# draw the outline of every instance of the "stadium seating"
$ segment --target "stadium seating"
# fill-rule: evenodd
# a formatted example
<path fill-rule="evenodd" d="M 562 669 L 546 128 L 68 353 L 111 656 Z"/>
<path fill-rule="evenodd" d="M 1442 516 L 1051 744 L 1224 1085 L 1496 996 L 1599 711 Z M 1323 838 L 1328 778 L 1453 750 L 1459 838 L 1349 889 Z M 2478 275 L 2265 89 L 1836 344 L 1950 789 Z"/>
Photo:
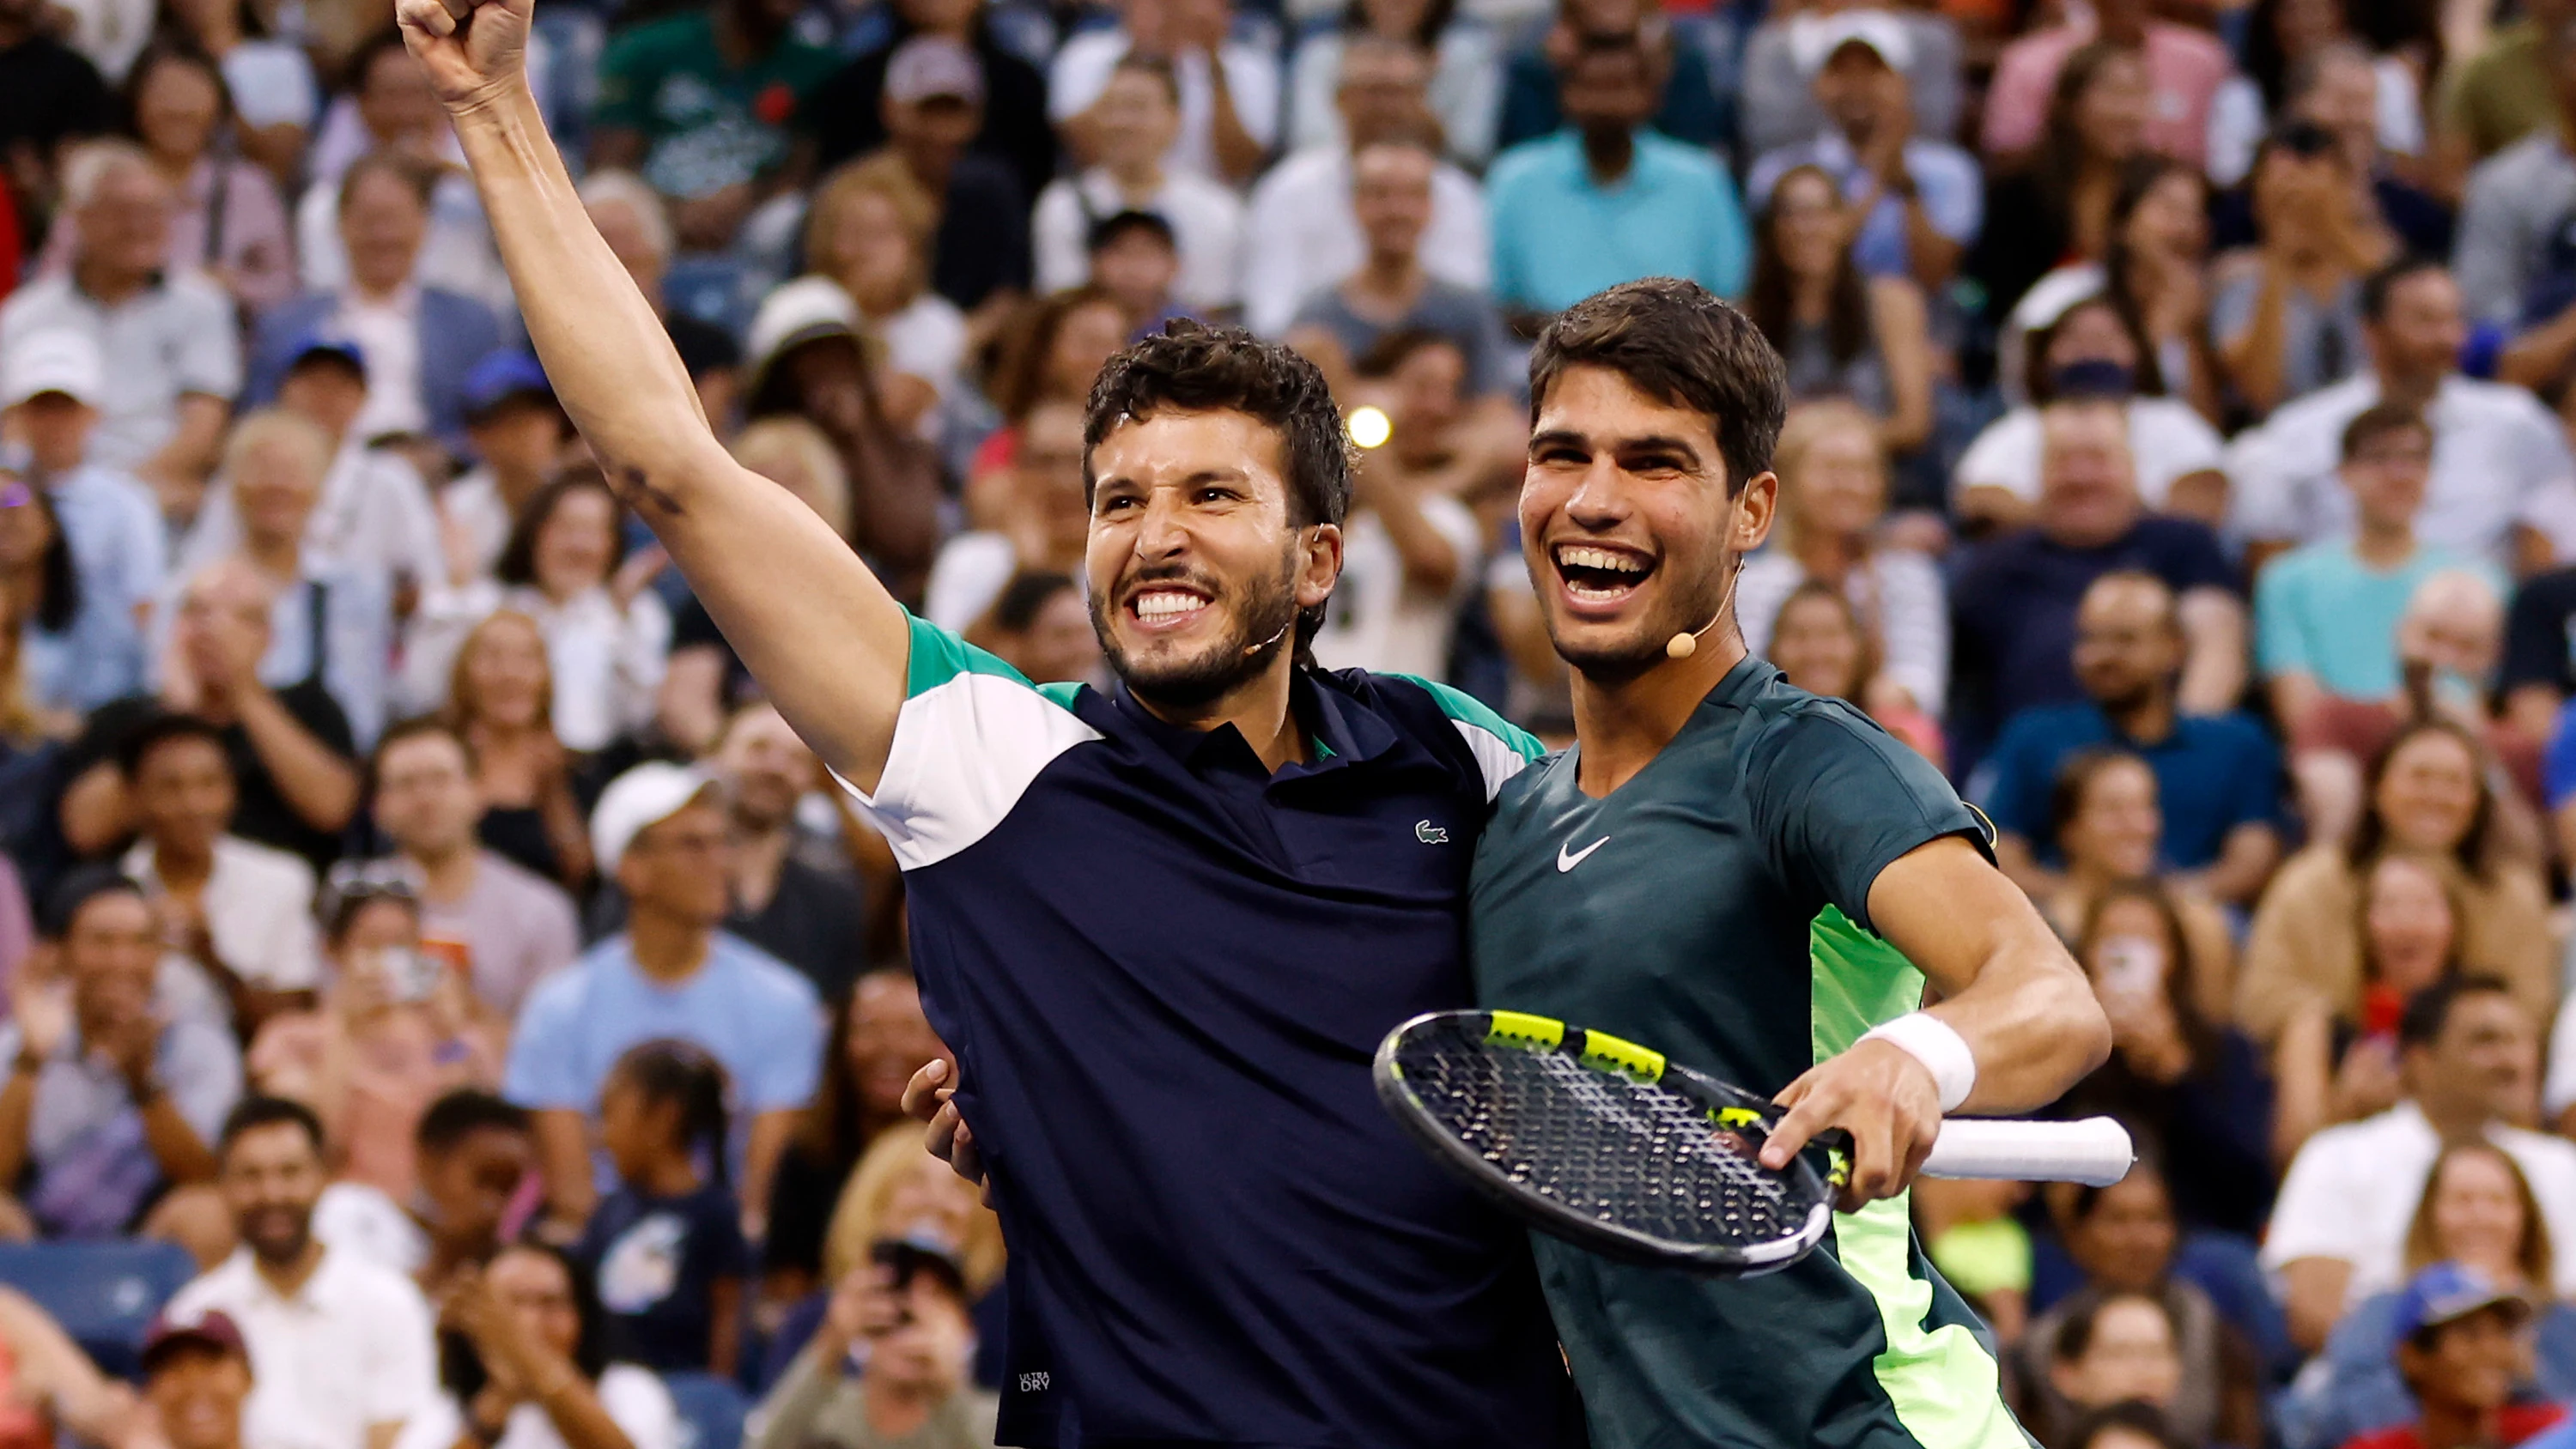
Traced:
<path fill-rule="evenodd" d="M 15 1287 L 40 1305 L 111 1375 L 134 1375 L 144 1333 L 163 1303 L 197 1274 L 196 1262 L 186 1250 L 162 1240 L 0 1244 L 0 1282 Z"/>

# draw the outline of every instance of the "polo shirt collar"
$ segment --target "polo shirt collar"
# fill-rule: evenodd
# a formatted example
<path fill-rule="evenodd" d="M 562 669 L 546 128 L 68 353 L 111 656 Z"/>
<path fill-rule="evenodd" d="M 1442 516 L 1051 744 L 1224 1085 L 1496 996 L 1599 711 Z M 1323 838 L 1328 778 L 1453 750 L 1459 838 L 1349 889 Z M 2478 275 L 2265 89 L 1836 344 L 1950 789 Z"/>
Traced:
<path fill-rule="evenodd" d="M 1335 690 L 1318 687 L 1315 671 L 1299 668 L 1291 678 L 1290 713 L 1314 745 L 1312 762 L 1291 761 L 1270 775 L 1274 781 L 1284 781 L 1375 762 L 1395 748 L 1401 737 L 1389 723 Z M 1189 766 L 1222 764 L 1257 774 L 1264 773 L 1257 754 L 1231 722 L 1203 731 L 1166 722 L 1141 704 L 1122 678 L 1109 691 L 1114 707 L 1149 740 Z"/>

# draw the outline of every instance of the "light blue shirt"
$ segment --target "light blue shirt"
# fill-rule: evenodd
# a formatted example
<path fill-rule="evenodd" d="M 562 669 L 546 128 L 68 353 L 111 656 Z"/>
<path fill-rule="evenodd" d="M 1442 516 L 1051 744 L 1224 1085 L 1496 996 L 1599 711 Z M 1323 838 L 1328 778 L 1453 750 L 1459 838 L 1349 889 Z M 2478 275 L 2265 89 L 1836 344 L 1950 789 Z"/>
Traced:
<path fill-rule="evenodd" d="M 1594 181 L 1578 134 L 1569 129 L 1508 149 L 1494 163 L 1486 178 L 1494 249 L 1492 293 L 1499 305 L 1553 313 L 1617 283 L 1661 275 L 1693 280 L 1722 296 L 1738 296 L 1746 282 L 1751 254 L 1749 231 L 1733 183 L 1710 153 L 1641 128 L 1628 174 L 1607 188 Z"/>
<path fill-rule="evenodd" d="M 1914 137 L 1904 145 L 1904 165 L 1928 220 L 1936 231 L 1963 246 L 1975 242 L 1982 223 L 1984 178 L 1975 160 L 1957 146 Z M 1833 179 L 1847 201 L 1867 191 L 1873 180 L 1840 131 L 1829 129 L 1810 142 L 1774 149 L 1758 159 L 1747 176 L 1746 197 L 1752 210 L 1763 209 L 1781 176 L 1800 165 L 1815 165 Z M 1905 277 L 1911 273 L 1903 201 L 1881 194 L 1854 241 L 1854 262 L 1867 275 Z"/>
<path fill-rule="evenodd" d="M 2266 677 L 2298 672 L 2314 678 L 2331 696 L 2374 702 L 2396 696 L 2402 685 L 2396 647 L 2396 627 L 2416 589 L 2427 575 L 2449 568 L 2467 568 L 2484 576 L 2507 598 L 2508 586 L 2492 567 L 2436 547 L 2419 546 L 2414 556 L 2394 570 L 2380 572 L 2361 563 L 2349 539 L 2333 539 L 2298 548 L 2271 561 L 2257 578 L 2254 603 L 2257 666 Z"/>
<path fill-rule="evenodd" d="M 741 939 L 721 931 L 712 936 L 706 961 L 695 975 L 676 986 L 654 982 L 636 966 L 628 936 L 622 932 L 598 944 L 565 969 L 545 978 L 530 992 L 517 1023 L 505 1073 L 504 1095 L 530 1110 L 567 1109 L 595 1118 L 604 1078 L 624 1051 L 646 1042 L 671 1038 L 690 1042 L 714 1056 L 727 1072 L 737 1129 L 731 1134 L 737 1169 L 752 1116 L 801 1107 L 811 1099 L 818 1080 L 826 1030 L 821 1003 L 806 978 Z"/>
<path fill-rule="evenodd" d="M 157 508 L 145 487 L 123 473 L 86 464 L 51 483 L 48 489 L 79 579 L 81 599 L 73 619 L 61 633 L 48 633 L 30 620 L 23 626 L 21 645 L 29 702 L 36 707 L 85 713 L 109 701 L 138 692 L 145 683 L 147 659 L 135 605 L 152 603 L 163 586 L 167 542 Z"/>

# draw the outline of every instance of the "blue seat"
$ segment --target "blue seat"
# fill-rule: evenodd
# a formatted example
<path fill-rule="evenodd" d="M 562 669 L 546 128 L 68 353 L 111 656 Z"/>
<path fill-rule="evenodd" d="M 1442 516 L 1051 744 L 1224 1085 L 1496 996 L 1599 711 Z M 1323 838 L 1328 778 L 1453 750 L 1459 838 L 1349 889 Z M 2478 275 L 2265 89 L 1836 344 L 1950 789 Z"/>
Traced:
<path fill-rule="evenodd" d="M 670 309 L 722 328 L 739 339 L 747 327 L 756 304 L 750 270 L 740 258 L 724 255 L 692 255 L 673 260 L 663 279 L 664 300 Z"/>
<path fill-rule="evenodd" d="M 739 1449 L 751 1401 L 735 1382 L 709 1373 L 683 1372 L 663 1375 L 664 1383 L 672 1395 L 682 1426 L 677 1449 Z"/>
<path fill-rule="evenodd" d="M 111 1375 L 128 1376 L 135 1374 L 144 1333 L 163 1304 L 198 1273 L 193 1256 L 177 1245 L 159 1240 L 0 1244 L 0 1282 L 20 1290 L 41 1307 Z"/>

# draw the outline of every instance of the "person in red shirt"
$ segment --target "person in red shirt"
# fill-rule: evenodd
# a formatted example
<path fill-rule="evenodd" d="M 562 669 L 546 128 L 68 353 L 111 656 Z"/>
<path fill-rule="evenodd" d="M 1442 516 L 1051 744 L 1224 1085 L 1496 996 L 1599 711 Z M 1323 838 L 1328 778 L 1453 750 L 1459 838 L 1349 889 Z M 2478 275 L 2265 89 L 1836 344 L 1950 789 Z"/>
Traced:
<path fill-rule="evenodd" d="M 2472 1267 L 2445 1261 L 2423 1269 L 2407 1284 L 2396 1310 L 2398 1370 L 2420 1405 L 2418 1419 L 2352 1438 L 2343 1449 L 2466 1449 L 2517 1445 L 2566 1419 L 2568 1411 L 2555 1404 L 2527 1400 L 2522 1393 L 2532 1378 L 2531 1303 Z"/>

